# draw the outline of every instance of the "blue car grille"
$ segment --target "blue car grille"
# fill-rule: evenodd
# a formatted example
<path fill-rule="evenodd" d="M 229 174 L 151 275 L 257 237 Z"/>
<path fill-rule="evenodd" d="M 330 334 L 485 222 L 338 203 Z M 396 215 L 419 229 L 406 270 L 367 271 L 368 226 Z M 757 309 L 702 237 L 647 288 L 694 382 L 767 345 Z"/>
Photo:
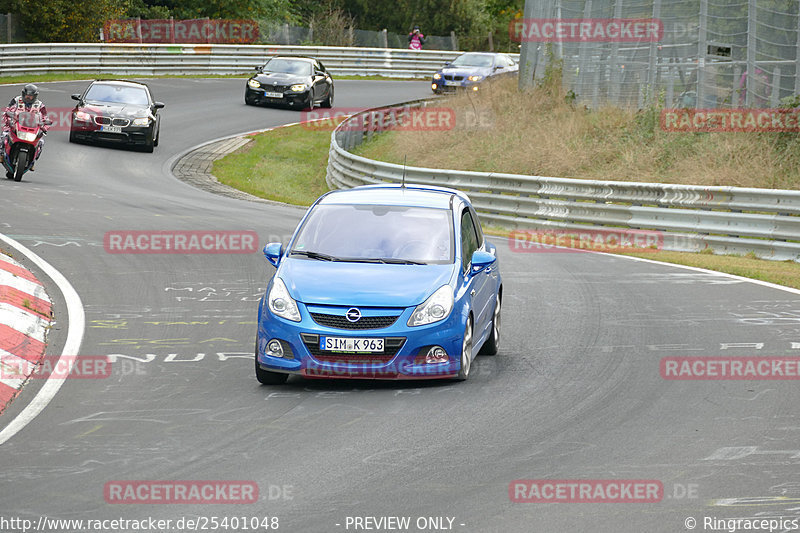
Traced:
<path fill-rule="evenodd" d="M 376 354 L 341 352 L 333 352 L 321 350 L 319 344 L 320 344 L 319 335 L 306 333 L 302 333 L 301 336 L 304 344 L 312 356 L 321 361 L 353 362 L 370 361 L 387 361 L 396 355 L 405 343 L 406 337 L 385 337 L 384 348 L 383 354 Z"/>
<path fill-rule="evenodd" d="M 397 320 L 398 316 L 374 316 L 366 317 L 362 316 L 358 321 L 354 322 L 349 321 L 345 316 L 319 313 L 310 313 L 315 322 L 323 326 L 340 329 L 353 330 L 358 330 L 379 329 L 389 327 Z"/>
<path fill-rule="evenodd" d="M 457 76 L 451 75 L 444 75 L 445 80 L 450 81 L 463 81 L 464 78 L 465 77 L 456 75 Z"/>

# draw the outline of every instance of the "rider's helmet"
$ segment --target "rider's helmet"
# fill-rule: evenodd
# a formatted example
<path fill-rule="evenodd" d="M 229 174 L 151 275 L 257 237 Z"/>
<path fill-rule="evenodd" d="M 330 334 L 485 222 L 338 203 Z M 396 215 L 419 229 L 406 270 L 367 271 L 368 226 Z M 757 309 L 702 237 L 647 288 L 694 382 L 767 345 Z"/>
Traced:
<path fill-rule="evenodd" d="M 23 102 L 28 105 L 30 105 L 34 103 L 38 97 L 39 91 L 36 85 L 32 84 L 26 84 L 22 90 L 21 94 Z"/>

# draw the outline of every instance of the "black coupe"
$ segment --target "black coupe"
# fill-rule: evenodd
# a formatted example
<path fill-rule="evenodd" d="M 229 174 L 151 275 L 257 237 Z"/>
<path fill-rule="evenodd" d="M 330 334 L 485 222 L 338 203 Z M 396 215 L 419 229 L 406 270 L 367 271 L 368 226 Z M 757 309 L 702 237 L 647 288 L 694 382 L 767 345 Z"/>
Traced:
<path fill-rule="evenodd" d="M 247 81 L 245 91 L 245 104 L 250 105 L 268 104 L 285 105 L 299 109 L 312 109 L 317 105 L 328 108 L 333 107 L 334 95 L 334 86 L 333 79 L 320 61 L 312 58 L 278 56 L 270 59 L 262 66 L 256 68 L 256 73 Z"/>

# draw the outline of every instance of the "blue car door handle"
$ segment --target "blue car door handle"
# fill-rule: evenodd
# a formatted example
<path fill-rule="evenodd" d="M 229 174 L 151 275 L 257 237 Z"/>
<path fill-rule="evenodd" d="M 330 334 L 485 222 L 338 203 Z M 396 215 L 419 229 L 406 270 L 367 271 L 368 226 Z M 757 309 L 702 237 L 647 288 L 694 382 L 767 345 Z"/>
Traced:
<path fill-rule="evenodd" d="M 473 289 L 470 291 L 470 295 L 473 296 L 474 296 L 476 292 L 475 289 Z"/>

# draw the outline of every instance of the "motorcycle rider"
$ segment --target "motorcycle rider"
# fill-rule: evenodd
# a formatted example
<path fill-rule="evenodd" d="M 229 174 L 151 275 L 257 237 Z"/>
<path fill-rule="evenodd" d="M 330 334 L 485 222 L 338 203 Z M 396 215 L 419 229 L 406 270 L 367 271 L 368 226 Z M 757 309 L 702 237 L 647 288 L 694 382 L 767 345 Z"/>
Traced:
<path fill-rule="evenodd" d="M 42 120 L 42 129 L 45 136 L 47 133 L 47 126 L 50 122 L 48 118 L 46 106 L 38 99 L 39 93 L 38 87 L 33 84 L 26 84 L 23 88 L 20 95 L 12 98 L 3 116 L 2 132 L 3 142 L 7 140 L 11 126 L 10 122 L 9 113 L 13 114 L 17 111 L 23 111 L 36 113 L 40 115 Z M 44 144 L 44 135 L 38 143 L 34 160 L 34 164 L 29 170 L 34 171 L 35 162 L 40 157 Z"/>

